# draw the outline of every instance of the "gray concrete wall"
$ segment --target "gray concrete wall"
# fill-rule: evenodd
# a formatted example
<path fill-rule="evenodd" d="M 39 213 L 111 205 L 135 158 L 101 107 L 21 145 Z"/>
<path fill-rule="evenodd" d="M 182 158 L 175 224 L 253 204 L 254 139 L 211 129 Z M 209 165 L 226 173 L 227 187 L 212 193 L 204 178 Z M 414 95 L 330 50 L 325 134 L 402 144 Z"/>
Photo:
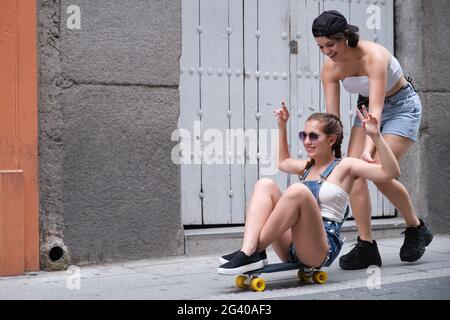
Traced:
<path fill-rule="evenodd" d="M 450 24 L 450 2 L 446 0 L 396 0 L 395 6 L 396 54 L 400 61 L 406 74 L 414 78 L 416 87 L 422 100 L 423 108 L 419 139 L 412 150 L 402 162 L 402 175 L 401 180 L 410 192 L 418 215 L 430 222 L 432 228 L 435 232 L 450 233 L 450 217 L 448 207 L 450 200 L 450 128 L 449 124 L 450 116 L 450 38 L 446 29 Z"/>
<path fill-rule="evenodd" d="M 173 164 L 170 158 L 171 150 L 176 143 L 170 140 L 172 131 L 176 129 L 179 113 L 179 59 L 181 52 L 181 1 L 143 0 L 116 0 L 100 1 L 78 0 L 39 0 L 38 5 L 39 21 L 39 166 L 41 233 L 41 247 L 53 237 L 61 238 L 68 251 L 71 264 L 94 263 L 184 254 L 184 235 L 181 223 L 180 202 L 180 178 L 179 167 Z M 66 24 L 68 17 L 67 8 L 71 5 L 78 5 L 81 10 L 81 29 L 69 29 Z M 42 250 L 41 263 L 46 268 L 47 253 Z"/>

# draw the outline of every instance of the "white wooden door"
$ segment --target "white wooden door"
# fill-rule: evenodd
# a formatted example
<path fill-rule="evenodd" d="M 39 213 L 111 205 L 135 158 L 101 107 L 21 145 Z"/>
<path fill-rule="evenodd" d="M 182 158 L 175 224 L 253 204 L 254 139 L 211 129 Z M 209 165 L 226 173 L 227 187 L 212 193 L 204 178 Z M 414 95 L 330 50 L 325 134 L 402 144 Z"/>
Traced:
<path fill-rule="evenodd" d="M 290 58 L 289 49 L 289 0 L 245 0 L 244 5 L 244 57 L 245 77 L 244 81 L 245 89 L 245 130 L 257 129 L 258 143 L 251 143 L 252 147 L 248 153 L 248 161 L 245 166 L 245 181 L 246 201 L 250 200 L 254 184 L 259 178 L 269 177 L 276 181 L 280 188 L 285 189 L 287 185 L 286 175 L 276 170 L 276 161 L 278 136 L 273 134 L 277 131 L 277 124 L 272 111 L 279 107 L 282 101 L 289 101 L 289 62 Z"/>
<path fill-rule="evenodd" d="M 182 213 L 183 225 L 221 225 L 240 224 L 245 221 L 245 208 L 250 198 L 255 182 L 262 177 L 269 177 L 275 180 L 283 191 L 290 183 L 298 181 L 296 176 L 289 176 L 275 170 L 277 147 L 277 125 L 272 110 L 280 106 L 281 101 L 286 101 L 291 113 L 291 119 L 288 126 L 291 157 L 304 157 L 304 151 L 296 136 L 311 113 L 324 111 L 324 100 L 320 77 L 323 58 L 310 32 L 313 19 L 324 10 L 337 9 L 349 18 L 349 22 L 360 26 L 362 39 L 375 40 L 393 51 L 393 0 L 370 1 L 322 0 L 182 0 L 182 53 L 180 67 L 180 129 L 181 167 Z M 341 116 L 345 129 L 343 152 L 346 151 L 357 97 L 341 90 Z M 372 216 L 394 215 L 394 209 L 371 184 Z M 291 53 L 290 46 L 292 40 L 298 43 L 298 54 Z"/>

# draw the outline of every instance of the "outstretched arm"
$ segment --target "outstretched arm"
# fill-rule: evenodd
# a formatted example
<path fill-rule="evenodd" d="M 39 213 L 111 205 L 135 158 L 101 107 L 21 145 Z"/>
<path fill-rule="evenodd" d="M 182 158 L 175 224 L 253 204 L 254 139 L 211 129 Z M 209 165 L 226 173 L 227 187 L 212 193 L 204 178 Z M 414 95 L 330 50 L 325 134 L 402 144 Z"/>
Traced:
<path fill-rule="evenodd" d="M 380 124 L 383 110 L 387 78 L 387 68 L 389 62 L 385 56 L 378 55 L 378 56 L 370 60 L 368 64 L 369 88 L 369 98 L 370 104 L 369 109 L 372 116 L 378 120 L 378 124 Z M 361 158 L 368 162 L 373 163 L 376 161 L 372 158 L 376 148 L 372 139 L 366 138 L 363 152 Z"/>
<path fill-rule="evenodd" d="M 286 125 L 289 118 L 289 113 L 286 107 L 284 102 L 282 102 L 282 108 L 274 111 L 274 113 L 278 120 L 279 134 L 279 147 L 278 168 L 282 171 L 289 174 L 302 174 L 308 161 L 304 160 L 293 159 L 290 157 L 287 139 L 287 132 Z"/>
<path fill-rule="evenodd" d="M 351 162 L 351 174 L 374 181 L 388 181 L 397 177 L 400 175 L 400 170 L 398 162 L 393 153 L 387 144 L 380 132 L 378 122 L 374 116 L 367 112 L 366 108 L 363 105 L 363 114 L 358 110 L 358 116 L 361 120 L 368 136 L 370 137 L 378 151 L 380 158 L 380 164 L 372 164 L 359 159 L 349 158 Z"/>
<path fill-rule="evenodd" d="M 326 107 L 326 112 L 331 113 L 340 118 L 340 86 L 339 79 L 334 75 L 332 69 L 331 64 L 328 60 L 323 66 L 322 75 L 322 80 L 324 91 Z"/>

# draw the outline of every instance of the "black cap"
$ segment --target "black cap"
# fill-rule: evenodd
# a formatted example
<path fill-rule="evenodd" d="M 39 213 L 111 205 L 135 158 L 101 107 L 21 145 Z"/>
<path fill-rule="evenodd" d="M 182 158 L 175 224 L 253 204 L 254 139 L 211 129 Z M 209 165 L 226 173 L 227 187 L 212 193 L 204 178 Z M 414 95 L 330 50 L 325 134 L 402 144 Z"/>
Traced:
<path fill-rule="evenodd" d="M 356 32 L 360 29 L 356 26 L 348 24 L 346 19 L 340 12 L 333 10 L 325 11 L 315 19 L 312 26 L 312 30 L 314 37 L 320 37 L 324 36 L 325 37 L 349 30 Z"/>

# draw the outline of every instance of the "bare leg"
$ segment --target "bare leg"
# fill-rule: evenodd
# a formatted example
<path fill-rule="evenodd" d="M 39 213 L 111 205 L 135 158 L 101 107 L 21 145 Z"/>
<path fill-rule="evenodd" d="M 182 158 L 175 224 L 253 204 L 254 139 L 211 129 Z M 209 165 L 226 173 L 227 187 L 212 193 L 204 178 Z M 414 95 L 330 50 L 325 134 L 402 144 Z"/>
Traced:
<path fill-rule="evenodd" d="M 350 202 L 354 219 L 357 226 L 359 236 L 361 240 L 372 242 L 371 227 L 371 211 L 372 209 L 369 191 L 367 181 L 361 178 L 356 179 L 350 194 Z M 363 151 L 366 134 L 365 133 L 365 129 L 360 127 L 353 127 L 351 133 L 348 151 L 348 156 L 359 159 Z"/>
<path fill-rule="evenodd" d="M 308 265 L 315 266 L 320 266 L 323 262 L 328 252 L 328 243 L 320 211 L 317 203 L 314 197 L 308 188 L 300 183 L 295 183 L 286 190 L 281 197 L 264 225 L 259 238 L 259 248 L 264 249 L 288 231 L 292 230 L 292 237 L 299 260 Z M 290 243 L 289 242 L 283 250 L 287 255 Z"/>
<path fill-rule="evenodd" d="M 357 178 L 350 194 L 350 199 L 360 239 L 373 243 L 370 245 L 363 241 L 358 241 L 357 246 L 348 253 L 340 257 L 339 262 L 340 267 L 347 270 L 352 270 L 365 268 L 370 265 L 374 265 L 381 266 L 381 260 L 376 243 L 372 242 L 371 231 L 371 209 L 367 181 Z M 381 183 L 375 183 L 377 187 L 402 213 L 408 226 L 418 226 L 420 223 L 416 216 L 408 193 L 401 183 L 393 179 L 393 180 Z M 425 248 L 432 240 L 432 235 L 425 227 L 418 231 L 416 230 L 409 234 L 414 234 L 415 240 L 407 242 L 405 236 L 405 241 L 400 251 L 400 257 L 402 261 L 415 261 L 423 255 Z M 413 143 L 412 141 L 395 135 L 388 134 L 383 136 L 398 160 L 406 153 Z M 353 128 L 348 152 L 349 156 L 359 158 L 362 151 L 365 137 L 365 130 L 362 128 Z M 379 164 L 380 158 L 376 153 L 375 159 Z M 364 250 L 364 254 L 360 254 L 361 250 Z"/>
<path fill-rule="evenodd" d="M 241 250 L 249 256 L 257 250 L 260 233 L 275 206 L 282 194 L 277 185 L 273 180 L 266 178 L 261 179 L 255 184 L 250 202 L 247 208 L 246 215 L 246 221 L 244 231 L 244 236 L 242 248 Z"/>
<path fill-rule="evenodd" d="M 360 238 L 367 241 L 372 242 L 371 229 L 371 206 L 368 188 L 367 181 L 360 178 L 356 180 L 350 195 L 350 202 Z M 377 187 L 393 204 L 401 213 L 406 222 L 407 226 L 418 226 L 420 222 L 417 217 L 408 192 L 402 184 L 396 180 L 392 180 L 387 182 L 381 182 L 374 183 Z M 410 140 L 396 135 L 386 134 L 384 137 L 397 159 L 400 160 L 407 152 L 414 143 Z M 365 135 L 365 129 L 353 127 L 350 139 L 348 155 L 351 157 L 359 158 L 362 152 Z M 377 161 L 379 162 L 378 156 L 376 156 Z"/>
<path fill-rule="evenodd" d="M 372 242 L 371 225 L 371 215 L 372 209 L 370 195 L 367 180 L 365 179 L 359 178 L 356 179 L 350 194 L 350 204 L 352 208 L 352 213 L 358 230 L 358 234 L 361 240 Z"/>
<path fill-rule="evenodd" d="M 420 222 L 416 214 L 409 194 L 405 187 L 398 181 L 393 179 L 393 180 L 386 182 L 380 182 L 374 183 L 377 187 L 392 203 L 400 212 L 405 220 L 407 226 L 412 227 L 420 225 Z M 398 160 L 402 158 L 413 144 L 411 140 L 398 136 L 390 134 L 385 134 L 384 138 Z M 377 156 L 377 161 L 379 162 L 378 154 Z"/>

